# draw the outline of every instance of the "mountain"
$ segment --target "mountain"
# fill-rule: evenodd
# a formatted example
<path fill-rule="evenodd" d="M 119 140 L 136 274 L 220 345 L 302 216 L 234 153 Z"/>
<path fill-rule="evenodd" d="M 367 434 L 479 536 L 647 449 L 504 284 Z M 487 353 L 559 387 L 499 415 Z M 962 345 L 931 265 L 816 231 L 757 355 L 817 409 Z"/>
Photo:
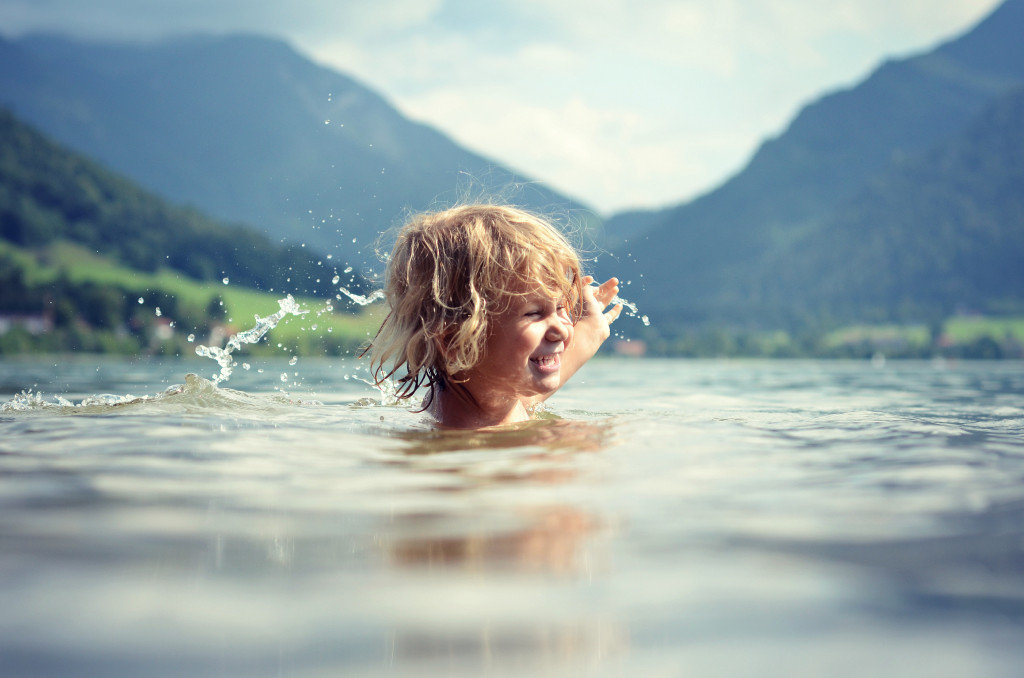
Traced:
<path fill-rule="evenodd" d="M 22 248 L 41 248 L 60 240 L 76 243 L 139 271 L 152 272 L 165 267 L 197 280 L 219 280 L 226 277 L 243 286 L 333 295 L 330 286 L 315 280 L 331 277 L 330 270 L 317 263 L 318 254 L 302 247 L 271 243 L 264 235 L 245 227 L 222 225 L 191 209 L 171 205 L 96 163 L 53 142 L 6 111 L 0 110 L 0 240 Z"/>
<path fill-rule="evenodd" d="M 888 171 L 873 178 L 856 197 L 835 211 L 816 231 L 788 249 L 786 258 L 768 262 L 775 275 L 751 279 L 762 312 L 884 320 L 917 318 L 936 323 L 953 311 L 1024 314 L 1024 133 L 1024 90 L 1023 86 L 995 100 L 965 130 L 917 156 L 893 164 Z"/>
<path fill-rule="evenodd" d="M 58 140 L 90 156 L 174 202 L 190 204 L 217 218 L 253 225 L 274 238 L 309 246 L 366 264 L 375 259 L 373 247 L 379 233 L 395 225 L 411 210 L 420 210 L 466 198 L 498 195 L 527 207 L 587 221 L 592 213 L 580 204 L 460 147 L 429 126 L 409 121 L 373 91 L 343 74 L 312 63 L 281 41 L 255 36 L 191 37 L 150 44 L 89 43 L 53 36 L 33 36 L 0 43 L 0 103 Z"/>
<path fill-rule="evenodd" d="M 267 316 L 275 307 L 275 301 L 287 293 L 305 296 L 304 302 L 316 304 L 335 295 L 335 274 L 344 271 L 345 262 L 327 259 L 303 246 L 277 244 L 249 228 L 218 223 L 192 209 L 173 206 L 86 157 L 58 145 L 0 108 L 0 355 L 29 352 L 156 352 L 180 355 L 194 353 L 191 335 L 218 344 L 234 322 L 243 324 L 255 315 Z M 373 321 L 351 306 L 341 305 L 341 313 L 331 313 L 326 303 L 315 313 L 320 332 L 305 331 L 305 326 L 283 327 L 275 335 L 293 351 L 305 354 L 340 354 L 359 346 Z M 349 271 L 344 284 L 351 291 L 366 293 L 365 281 Z M 267 345 L 253 350 L 274 350 Z"/>
<path fill-rule="evenodd" d="M 778 316 L 762 307 L 768 289 L 787 288 L 793 309 L 823 303 L 814 277 L 795 278 L 799 270 L 809 275 L 816 267 L 801 264 L 801 258 L 815 258 L 810 245 L 835 249 L 830 230 L 844 219 L 836 215 L 866 190 L 870 182 L 927 153 L 965 130 L 990 105 L 1024 83 L 1024 0 L 1008 0 L 972 30 L 929 53 L 884 64 L 858 86 L 826 96 L 804 108 L 781 136 L 764 143 L 744 170 L 718 188 L 686 204 L 655 213 L 622 215 L 606 222 L 608 232 L 636 229 L 641 232 L 600 262 L 605 271 L 635 282 L 623 292 L 641 305 L 654 321 L 679 326 L 706 323 L 739 324 L 778 323 Z M 833 264 L 841 268 L 852 267 L 862 240 L 848 237 Z M 919 174 L 916 181 L 901 176 L 903 191 L 934 191 L 920 182 L 936 179 Z M 900 270 L 914 266 L 901 257 L 918 253 L 898 250 L 883 265 Z M 979 271 L 961 266 L 952 272 L 966 289 Z M 875 209 L 876 229 L 889 228 L 891 214 Z M 844 314 L 853 319 L 878 307 L 857 310 L 847 303 Z M 856 273 L 869 279 L 885 273 L 868 267 Z M 881 266 L 883 262 L 861 258 L 860 266 Z M 1002 176 L 980 178 L 979 183 L 1002 181 Z M 786 276 L 787 285 L 775 284 L 778 275 Z M 920 291 L 906 288 L 902 293 L 915 297 Z M 1020 222 L 1003 228 L 1022 228 Z"/>

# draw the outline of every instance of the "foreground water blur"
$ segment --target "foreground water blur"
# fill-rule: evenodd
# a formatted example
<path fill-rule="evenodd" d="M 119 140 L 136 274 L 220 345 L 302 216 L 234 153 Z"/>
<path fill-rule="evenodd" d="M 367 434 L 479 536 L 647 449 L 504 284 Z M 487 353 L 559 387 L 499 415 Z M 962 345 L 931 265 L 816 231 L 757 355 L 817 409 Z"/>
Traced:
<path fill-rule="evenodd" d="M 297 365 L 260 359 L 217 387 L 209 362 L 74 358 L 0 362 L 0 662 L 6 675 L 203 676 L 575 675 L 704 676 L 1017 676 L 1024 661 L 1024 363 L 861 363 L 596 360 L 533 423 L 493 433 L 442 432 L 359 381 L 352 362 L 302 359 Z"/>

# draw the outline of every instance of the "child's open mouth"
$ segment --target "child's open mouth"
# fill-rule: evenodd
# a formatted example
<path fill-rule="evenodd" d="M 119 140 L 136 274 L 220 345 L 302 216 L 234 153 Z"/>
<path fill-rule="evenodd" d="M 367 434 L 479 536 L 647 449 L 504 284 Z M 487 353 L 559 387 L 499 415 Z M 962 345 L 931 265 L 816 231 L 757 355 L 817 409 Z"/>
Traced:
<path fill-rule="evenodd" d="M 535 357 L 530 359 L 533 364 L 537 366 L 538 370 L 545 373 L 550 372 L 554 372 L 558 370 L 560 366 L 560 355 L 556 353 Z"/>

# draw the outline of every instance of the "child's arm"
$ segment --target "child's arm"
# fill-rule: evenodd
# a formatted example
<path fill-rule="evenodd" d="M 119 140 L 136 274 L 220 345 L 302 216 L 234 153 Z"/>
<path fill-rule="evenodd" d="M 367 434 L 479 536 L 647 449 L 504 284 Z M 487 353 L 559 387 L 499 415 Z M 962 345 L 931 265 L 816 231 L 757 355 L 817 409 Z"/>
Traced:
<path fill-rule="evenodd" d="M 610 335 L 610 324 L 616 320 L 621 313 L 622 305 L 618 304 L 606 312 L 606 308 L 619 291 L 617 278 L 611 278 L 599 286 L 592 286 L 593 278 L 587 275 L 583 281 L 583 315 L 573 327 L 572 337 L 566 346 L 561 359 L 561 385 L 565 384 L 597 351 L 601 345 Z M 533 402 L 544 401 L 551 393 L 536 398 Z"/>

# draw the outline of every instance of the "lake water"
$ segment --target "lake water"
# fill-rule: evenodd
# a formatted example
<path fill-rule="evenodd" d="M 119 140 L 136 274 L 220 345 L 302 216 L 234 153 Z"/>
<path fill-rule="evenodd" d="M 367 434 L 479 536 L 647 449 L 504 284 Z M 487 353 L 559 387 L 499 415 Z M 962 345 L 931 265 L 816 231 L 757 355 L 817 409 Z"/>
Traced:
<path fill-rule="evenodd" d="M 441 433 L 359 381 L 351 361 L 302 359 L 295 363 L 253 358 L 217 388 L 208 380 L 218 371 L 211 360 L 158 361 L 81 357 L 0 361 L 0 554 L 0 662 L 5 676 L 744 676 L 1019 676 L 1024 656 L 1024 363 L 866 363 L 595 360 L 552 400 L 544 418 L 517 429 L 483 433 Z"/>

